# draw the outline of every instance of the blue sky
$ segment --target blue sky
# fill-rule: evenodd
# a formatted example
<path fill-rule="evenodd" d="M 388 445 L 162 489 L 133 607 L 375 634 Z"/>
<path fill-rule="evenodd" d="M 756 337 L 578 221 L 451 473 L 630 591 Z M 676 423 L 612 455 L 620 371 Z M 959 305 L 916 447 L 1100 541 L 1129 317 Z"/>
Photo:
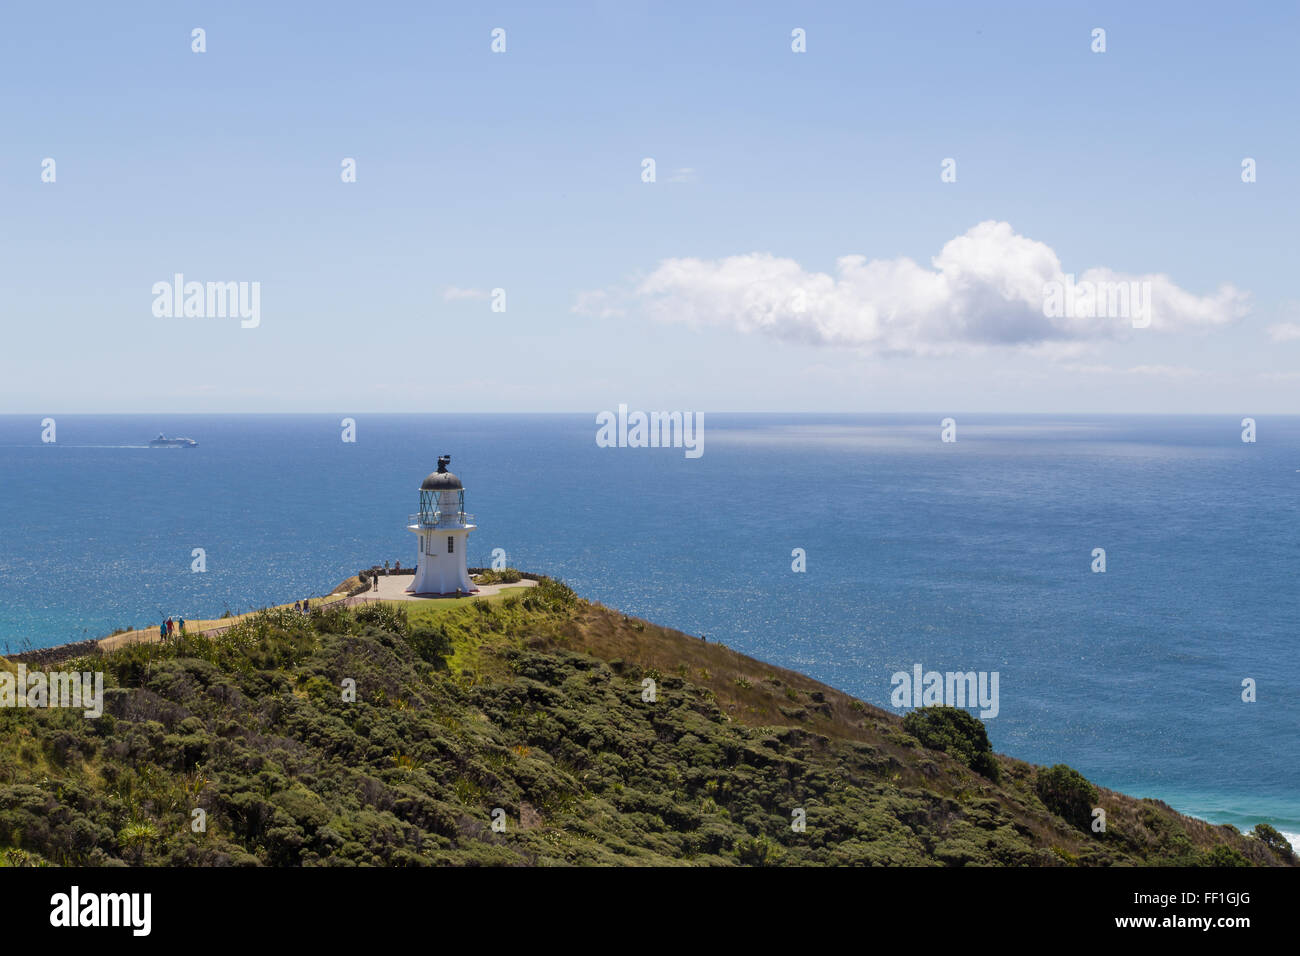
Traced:
<path fill-rule="evenodd" d="M 710 410 L 1294 413 L 1300 376 L 1300 295 L 1294 287 L 1300 151 L 1295 113 L 1299 16 L 1295 4 L 644 3 L 622 0 L 568 4 L 246 3 L 6 5 L 0 13 L 0 412 L 593 411 L 617 407 Z M 1046 256 L 1065 273 L 1155 278 L 1163 297 L 1152 328 L 1045 325 L 1030 302 Z M 260 325 L 244 329 L 237 318 L 157 318 L 152 287 L 180 272 L 190 281 L 260 282 Z M 812 308 L 791 312 L 790 293 L 813 292 Z M 343 158 L 357 160 L 357 183 L 340 181 Z M 1257 182 L 1241 182 L 1242 158 L 1256 159 Z M 207 52 L 191 52 L 192 28 L 206 30 Z M 792 29 L 806 30 L 807 53 L 791 52 Z M 943 159 L 956 159 L 957 182 L 940 182 Z M 495 27 L 506 29 L 506 53 L 490 52 Z M 1106 29 L 1106 53 L 1090 51 L 1095 27 Z M 56 182 L 41 182 L 43 158 L 56 160 Z M 643 158 L 656 160 L 656 182 L 641 182 Z M 506 311 L 492 312 L 490 290 L 505 289 Z"/>

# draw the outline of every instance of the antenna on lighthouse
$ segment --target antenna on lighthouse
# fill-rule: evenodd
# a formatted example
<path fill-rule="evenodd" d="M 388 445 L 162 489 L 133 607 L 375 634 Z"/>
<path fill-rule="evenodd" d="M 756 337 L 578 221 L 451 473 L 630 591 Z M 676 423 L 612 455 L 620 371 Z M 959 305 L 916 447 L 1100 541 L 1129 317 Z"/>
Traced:
<path fill-rule="evenodd" d="M 441 474 L 446 473 L 452 456 L 446 455 L 441 455 L 437 461 L 437 473 Z"/>

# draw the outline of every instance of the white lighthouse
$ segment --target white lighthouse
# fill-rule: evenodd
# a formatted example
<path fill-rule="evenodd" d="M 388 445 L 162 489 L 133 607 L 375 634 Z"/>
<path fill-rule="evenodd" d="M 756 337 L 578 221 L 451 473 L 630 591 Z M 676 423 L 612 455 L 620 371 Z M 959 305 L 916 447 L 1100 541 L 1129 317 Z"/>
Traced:
<path fill-rule="evenodd" d="M 427 476 L 421 485 L 419 513 L 410 516 L 408 530 L 417 534 L 419 545 L 417 568 L 413 582 L 407 590 L 415 594 L 449 594 L 478 591 L 469 578 L 466 560 L 468 533 L 474 529 L 473 516 L 464 512 L 464 488 L 459 478 L 447 470 L 451 456 L 439 456 L 437 471 Z"/>

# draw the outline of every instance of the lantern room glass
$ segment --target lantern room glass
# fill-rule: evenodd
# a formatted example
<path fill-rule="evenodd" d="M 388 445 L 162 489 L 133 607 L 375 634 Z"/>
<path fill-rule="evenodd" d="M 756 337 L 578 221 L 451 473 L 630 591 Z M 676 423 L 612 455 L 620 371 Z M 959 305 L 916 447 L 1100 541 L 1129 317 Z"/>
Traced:
<path fill-rule="evenodd" d="M 426 526 L 435 526 L 439 524 L 458 523 L 464 523 L 464 489 L 456 490 L 456 512 L 452 514 L 442 509 L 440 495 L 448 495 L 449 491 L 424 490 L 420 491 L 419 524 Z"/>

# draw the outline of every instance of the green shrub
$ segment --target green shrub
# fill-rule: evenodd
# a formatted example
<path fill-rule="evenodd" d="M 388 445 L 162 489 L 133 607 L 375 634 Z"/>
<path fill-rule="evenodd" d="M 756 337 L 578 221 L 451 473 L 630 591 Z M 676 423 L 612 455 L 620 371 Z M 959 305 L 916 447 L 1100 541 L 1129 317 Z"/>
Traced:
<path fill-rule="evenodd" d="M 447 658 L 452 652 L 452 640 L 443 626 L 421 626 L 412 630 L 407 637 L 408 642 L 419 657 L 439 670 L 448 670 Z"/>
<path fill-rule="evenodd" d="M 1253 829 L 1253 836 L 1261 841 L 1274 853 L 1286 862 L 1293 862 L 1295 855 L 1292 845 L 1280 832 L 1270 825 L 1265 823 L 1260 823 Z"/>
<path fill-rule="evenodd" d="M 405 609 L 388 603 L 369 603 L 355 609 L 355 620 L 364 625 L 369 625 L 396 635 L 405 635 L 408 627 L 408 621 Z"/>
<path fill-rule="evenodd" d="M 1243 854 L 1224 845 L 1218 845 L 1207 853 L 1203 854 L 1198 862 L 1198 866 L 1211 867 L 1248 867 L 1252 865 Z"/>
<path fill-rule="evenodd" d="M 929 706 L 916 709 L 906 715 L 903 721 L 904 730 L 919 740 L 926 748 L 945 752 L 976 772 L 995 782 L 999 779 L 998 767 L 983 722 L 964 709 L 946 706 Z"/>
<path fill-rule="evenodd" d="M 780 864 L 785 854 L 783 848 L 769 840 L 764 834 L 757 837 L 741 839 L 735 844 L 735 854 L 737 859 L 741 864 L 749 866 L 775 866 Z"/>
<path fill-rule="evenodd" d="M 523 600 L 523 606 L 526 610 L 554 612 L 572 607 L 578 600 L 576 593 L 561 581 L 543 577 L 535 587 L 528 589 Z"/>
<path fill-rule="evenodd" d="M 500 570 L 485 570 L 477 575 L 478 583 L 485 585 L 518 583 L 522 578 L 521 572 L 513 568 L 505 568 Z"/>
<path fill-rule="evenodd" d="M 1097 802 L 1098 791 L 1081 773 L 1065 764 L 1057 764 L 1050 768 L 1038 771 L 1035 788 L 1038 795 L 1048 809 L 1080 829 L 1086 830 L 1090 828 L 1093 808 Z"/>

